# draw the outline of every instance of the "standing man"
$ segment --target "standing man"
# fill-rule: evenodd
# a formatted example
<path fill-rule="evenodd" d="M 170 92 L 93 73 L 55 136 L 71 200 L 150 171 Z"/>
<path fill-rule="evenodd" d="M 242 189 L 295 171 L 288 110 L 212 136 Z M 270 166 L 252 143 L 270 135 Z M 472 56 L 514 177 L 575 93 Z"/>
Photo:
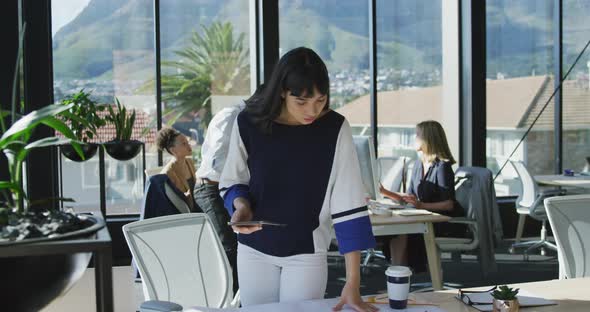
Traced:
<path fill-rule="evenodd" d="M 201 163 L 199 168 L 196 173 L 197 179 L 194 192 L 195 200 L 198 206 L 207 214 L 215 229 L 221 241 L 232 269 L 233 275 L 233 284 L 234 294 L 238 289 L 238 283 L 236 259 L 237 253 L 237 236 L 227 224 L 230 220 L 229 214 L 224 206 L 224 202 L 219 193 L 218 182 L 226 160 L 231 135 L 233 126 L 238 114 L 244 109 L 245 105 L 243 101 L 236 105 L 224 108 L 215 115 L 209 124 L 201 150 Z"/>

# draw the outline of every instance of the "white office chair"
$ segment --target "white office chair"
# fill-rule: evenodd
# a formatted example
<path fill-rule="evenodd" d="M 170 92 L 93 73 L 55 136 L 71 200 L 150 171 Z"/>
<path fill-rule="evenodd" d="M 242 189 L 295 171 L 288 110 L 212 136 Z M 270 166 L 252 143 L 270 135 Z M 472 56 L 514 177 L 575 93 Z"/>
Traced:
<path fill-rule="evenodd" d="M 546 198 L 544 202 L 550 224 L 557 244 L 560 279 L 569 278 L 590 277 L 590 242 L 588 239 L 590 236 L 590 194 L 584 195 L 576 195 Z"/>
<path fill-rule="evenodd" d="M 123 226 L 123 233 L 144 282 L 144 296 L 147 301 L 140 308 L 140 312 L 155 311 L 180 311 L 181 307 L 200 306 L 216 308 L 239 307 L 239 295 L 233 298 L 231 269 L 220 241 L 215 231 L 206 215 L 201 213 L 191 213 L 166 216 L 137 221 Z"/>
<path fill-rule="evenodd" d="M 557 251 L 557 246 L 547 240 L 547 233 L 546 226 L 547 216 L 543 204 L 543 200 L 548 197 L 556 196 L 565 194 L 563 190 L 556 189 L 540 191 L 536 182 L 522 161 L 510 161 L 518 174 L 522 184 L 522 195 L 517 205 L 516 210 L 519 215 L 516 237 L 516 243 L 512 244 L 509 252 L 514 252 L 515 248 L 525 247 L 524 256 L 525 260 L 528 260 L 528 253 L 538 248 L 541 248 L 541 255 L 545 254 L 545 247 Z M 522 235 L 526 216 L 529 216 L 536 220 L 541 221 L 542 225 L 540 236 L 540 240 L 534 241 L 520 242 Z"/>
<path fill-rule="evenodd" d="M 477 221 L 473 219 L 465 217 L 459 217 L 450 219 L 449 223 L 464 224 L 472 235 L 472 238 L 444 237 L 438 237 L 435 239 L 438 247 L 441 251 L 450 252 L 455 256 L 458 254 L 460 260 L 460 252 L 472 251 L 478 248 L 479 244 L 479 233 Z M 472 184 L 471 177 L 467 172 L 457 172 L 455 177 L 456 177 L 455 189 L 456 193 L 462 194 L 462 192 L 467 194 L 471 192 L 471 188 Z M 461 200 L 463 197 L 458 196 L 457 199 L 460 205 L 466 209 L 469 205 L 468 203 Z M 465 197 L 467 201 L 469 199 Z"/>

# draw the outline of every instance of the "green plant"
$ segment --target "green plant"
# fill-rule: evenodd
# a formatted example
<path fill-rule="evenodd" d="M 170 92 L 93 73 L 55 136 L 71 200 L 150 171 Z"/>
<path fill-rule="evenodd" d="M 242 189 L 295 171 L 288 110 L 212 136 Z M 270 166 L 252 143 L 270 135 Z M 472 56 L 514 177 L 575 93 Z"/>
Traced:
<path fill-rule="evenodd" d="M 211 94 L 238 95 L 250 93 L 249 49 L 244 46 L 245 34 L 241 32 L 235 37 L 232 23 L 215 22 L 208 26 L 201 25 L 202 34 L 196 31 L 192 32 L 189 43 L 181 49 L 173 52 L 179 59 L 175 61 L 165 61 L 161 63 L 174 74 L 163 74 L 161 83 L 162 93 L 162 100 L 167 104 L 162 118 L 170 125 L 174 123 L 181 117 L 187 114 L 209 106 Z M 143 91 L 152 92 L 156 82 L 152 80 L 143 85 L 139 90 Z M 203 125 L 207 125 L 210 119 L 209 115 L 203 119 Z"/>
<path fill-rule="evenodd" d="M 117 98 L 115 98 L 117 107 L 117 110 L 115 111 L 112 106 L 108 106 L 108 114 L 105 119 L 111 123 L 115 126 L 116 134 L 114 141 L 130 141 L 136 116 L 135 108 L 130 115 L 127 114 L 127 109 L 121 104 Z"/>
<path fill-rule="evenodd" d="M 77 153 L 83 158 L 82 150 L 74 133 L 60 118 L 64 112 L 72 108 L 73 104 L 64 105 L 60 104 L 52 104 L 18 118 L 17 109 L 16 87 L 18 79 L 18 70 L 22 54 L 22 48 L 26 26 L 24 24 L 19 37 L 19 47 L 13 82 L 13 89 L 11 111 L 0 111 L 0 128 L 1 132 L 0 143 L 0 149 L 7 157 L 9 176 L 9 181 L 0 181 L 0 187 L 4 200 L 0 205 L 4 208 L 2 220 L 6 220 L 7 211 L 15 205 L 17 214 L 25 214 L 28 206 L 24 206 L 24 201 L 28 199 L 22 187 L 23 164 L 31 151 L 37 148 L 65 144 L 72 144 Z M 63 134 L 65 138 L 47 137 L 31 142 L 32 134 L 38 125 L 45 125 Z M 11 116 L 11 125 L 8 129 L 3 119 L 7 116 Z"/>
<path fill-rule="evenodd" d="M 95 101 L 90 98 L 90 94 L 81 89 L 80 91 L 65 98 L 61 103 L 63 105 L 74 105 L 69 109 L 62 113 L 62 119 L 69 123 L 71 130 L 79 141 L 87 142 L 89 139 L 93 139 L 96 134 L 97 136 L 97 129 L 105 125 L 106 121 L 98 113 L 104 111 L 105 107 L 101 105 L 97 105 Z"/>
<path fill-rule="evenodd" d="M 511 288 L 505 285 L 501 286 L 492 292 L 491 296 L 497 300 L 515 300 L 519 290 L 518 288 L 516 289 Z"/>

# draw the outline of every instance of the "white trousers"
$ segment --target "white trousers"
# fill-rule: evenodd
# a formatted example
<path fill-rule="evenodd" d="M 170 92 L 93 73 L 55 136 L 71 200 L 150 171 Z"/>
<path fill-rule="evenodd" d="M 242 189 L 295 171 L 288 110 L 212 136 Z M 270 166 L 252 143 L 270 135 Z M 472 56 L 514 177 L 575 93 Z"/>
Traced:
<path fill-rule="evenodd" d="M 326 253 L 312 254 L 305 254 L 286 257 L 278 257 L 267 255 L 243 244 L 239 244 L 237 257 L 238 275 L 241 302 L 242 306 L 269 303 L 317 299 L 324 299 L 328 275 Z"/>

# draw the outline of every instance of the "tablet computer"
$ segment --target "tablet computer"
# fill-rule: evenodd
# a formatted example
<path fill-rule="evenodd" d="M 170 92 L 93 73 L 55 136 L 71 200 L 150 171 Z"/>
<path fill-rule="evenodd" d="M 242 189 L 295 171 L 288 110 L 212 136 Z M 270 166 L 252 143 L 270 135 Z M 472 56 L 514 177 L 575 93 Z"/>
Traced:
<path fill-rule="evenodd" d="M 288 225 L 284 224 L 265 221 L 242 221 L 238 222 L 228 222 L 228 225 L 231 226 L 273 226 L 284 227 Z"/>

